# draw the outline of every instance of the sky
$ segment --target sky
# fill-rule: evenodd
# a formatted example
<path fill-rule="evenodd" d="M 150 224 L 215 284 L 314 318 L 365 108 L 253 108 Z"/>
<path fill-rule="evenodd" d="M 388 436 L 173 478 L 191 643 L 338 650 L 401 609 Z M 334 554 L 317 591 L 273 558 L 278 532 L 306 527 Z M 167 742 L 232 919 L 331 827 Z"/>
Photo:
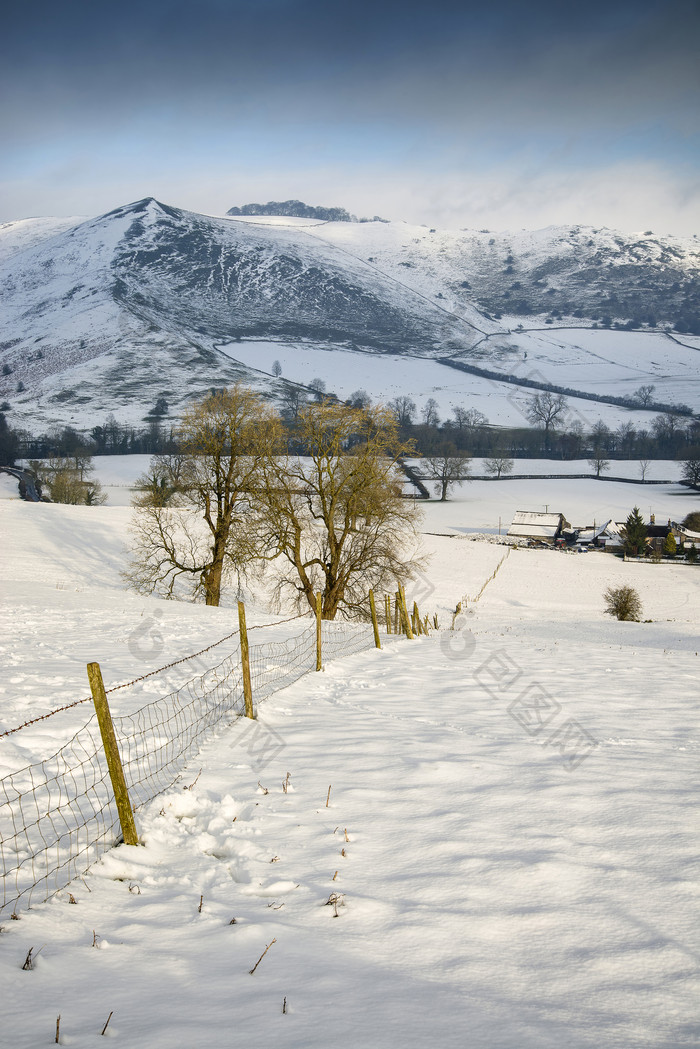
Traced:
<path fill-rule="evenodd" d="M 518 229 L 578 223 L 685 236 L 700 233 L 700 3 L 696 0 L 557 0 L 494 0 L 486 2 L 368 0 L 160 0 L 48 3 L 31 1 L 5 9 L 0 46 L 0 222 L 37 215 L 96 215 L 145 196 L 203 213 L 222 214 L 233 205 L 296 198 L 315 205 L 340 206 L 355 214 L 450 228 Z"/>

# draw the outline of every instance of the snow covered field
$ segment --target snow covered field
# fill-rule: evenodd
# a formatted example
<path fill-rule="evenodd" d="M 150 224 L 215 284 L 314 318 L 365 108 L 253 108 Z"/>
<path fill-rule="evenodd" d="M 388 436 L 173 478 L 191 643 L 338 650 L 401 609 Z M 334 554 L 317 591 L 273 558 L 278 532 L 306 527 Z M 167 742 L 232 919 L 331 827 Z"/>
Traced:
<path fill-rule="evenodd" d="M 653 383 L 655 399 L 668 404 L 688 404 L 696 410 L 700 407 L 700 373 L 697 338 L 653 332 L 623 332 L 611 330 L 569 329 L 558 328 L 550 331 L 513 332 L 513 351 L 491 365 L 495 370 L 596 394 L 631 397 L 641 384 Z"/>
<path fill-rule="evenodd" d="M 452 500 L 437 511 L 441 527 L 466 531 L 497 531 L 499 517 L 507 526 L 516 510 L 544 510 L 548 504 L 552 510 L 561 510 L 572 524 L 581 525 L 610 519 L 623 520 L 636 503 L 644 513 L 655 513 L 657 520 L 681 520 L 697 503 L 697 496 L 682 486 L 675 484 L 646 485 L 594 479 L 571 481 L 564 475 L 593 474 L 586 460 L 567 461 L 536 459 L 516 459 L 514 463 L 513 476 L 496 481 L 472 481 L 455 490 Z M 95 475 L 102 484 L 111 507 L 131 505 L 135 480 L 147 470 L 150 460 L 148 455 L 94 457 Z M 655 460 L 649 464 L 647 480 L 672 481 L 680 477 L 680 465 L 674 461 Z M 640 479 L 639 462 L 619 460 L 611 463 L 609 474 L 636 482 Z M 484 460 L 476 458 L 471 461 L 471 473 L 476 476 L 486 474 Z M 520 475 L 551 475 L 541 481 L 518 480 Z M 16 497 L 16 484 L 8 479 L 3 490 Z"/>
<path fill-rule="evenodd" d="M 218 733 L 190 766 L 183 783 L 137 814 L 142 846 L 113 849 L 68 891 L 2 925 L 0 961 L 5 997 L 0 1044 L 17 1049 L 52 1043 L 59 1012 L 62 1045 L 93 1047 L 111 1010 L 106 1036 L 125 1049 L 314 1047 L 532 1049 L 695 1046 L 700 1042 L 697 823 L 700 570 L 682 566 L 623 563 L 607 555 L 507 550 L 458 533 L 494 529 L 514 509 L 559 509 L 576 522 L 624 514 L 652 500 L 658 519 L 682 517 L 699 503 L 676 485 L 645 486 L 599 481 L 510 481 L 467 484 L 449 504 L 428 503 L 422 527 L 429 566 L 408 595 L 447 626 L 457 601 L 473 598 L 500 564 L 478 602 L 468 601 L 456 628 L 331 663 L 261 705 L 256 729 L 281 741 L 269 763 L 261 764 L 240 721 Z M 99 659 L 109 684 L 131 678 L 208 645 L 235 628 L 232 598 L 219 610 L 142 598 L 123 590 L 129 511 L 125 504 L 93 508 L 27 504 L 0 499 L 0 535 L 4 548 L 0 730 L 86 694 L 85 662 Z M 0 741 L 0 773 L 55 750 L 88 717 L 83 705 Z M 648 623 L 619 623 L 603 615 L 602 591 L 621 582 L 638 588 Z M 128 711 L 159 694 L 159 677 L 113 696 L 114 711 Z M 136 465 L 107 458 L 98 464 L 102 482 L 129 484 Z M 269 618 L 249 598 L 252 623 Z M 37 963 L 31 971 L 20 968 L 31 946 Z"/>
<path fill-rule="evenodd" d="M 438 403 L 441 420 L 449 418 L 455 406 L 478 409 L 495 426 L 527 426 L 527 407 L 535 391 L 461 372 L 432 360 L 330 348 L 326 350 L 301 343 L 244 341 L 216 346 L 223 354 L 269 376 L 274 362 L 279 360 L 284 378 L 304 385 L 319 377 L 326 383 L 328 390 L 343 399 L 363 388 L 375 402 L 387 402 L 398 396 L 411 396 L 420 412 L 429 397 Z M 570 345 L 564 354 L 561 346 L 547 333 L 522 335 L 526 351 L 535 341 L 539 351 L 524 358 L 519 334 L 514 332 L 505 341 L 513 344 L 513 352 L 501 359 L 472 362 L 519 377 L 569 386 L 595 393 L 628 396 L 640 385 L 658 379 L 656 370 L 628 362 L 615 363 L 611 346 L 605 372 L 609 382 L 597 384 L 583 377 L 594 372 L 593 363 L 600 364 L 598 354 Z M 661 335 L 641 337 L 646 348 L 653 337 L 658 353 L 684 355 L 687 361 L 675 365 L 676 373 L 668 390 L 659 377 L 657 397 L 700 406 L 697 351 L 680 348 Z M 648 428 L 657 412 L 639 411 L 573 397 L 567 398 L 572 416 L 589 429 L 601 418 L 611 429 L 630 421 L 636 428 Z M 629 333 L 575 332 L 582 342 L 596 335 L 621 336 Z M 556 333 L 566 339 L 566 332 Z"/>

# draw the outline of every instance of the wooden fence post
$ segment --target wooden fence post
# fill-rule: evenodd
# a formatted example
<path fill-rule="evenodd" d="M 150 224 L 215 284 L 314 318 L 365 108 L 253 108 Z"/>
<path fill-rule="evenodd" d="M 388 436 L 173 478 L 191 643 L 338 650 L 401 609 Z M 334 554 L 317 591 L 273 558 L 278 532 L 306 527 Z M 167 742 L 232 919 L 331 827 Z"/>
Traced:
<path fill-rule="evenodd" d="M 408 639 L 414 639 L 414 634 L 412 629 L 407 607 L 404 587 L 400 585 L 399 590 L 401 604 L 402 614 L 404 618 L 406 632 Z"/>
<path fill-rule="evenodd" d="M 115 733 L 106 695 L 100 667 L 97 662 L 87 663 L 87 673 L 97 717 L 120 822 L 124 843 L 128 845 L 138 845 L 138 837 Z"/>
<path fill-rule="evenodd" d="M 322 671 L 322 595 L 319 591 L 316 595 L 316 672 Z"/>
<path fill-rule="evenodd" d="M 385 609 L 386 627 L 386 631 L 387 635 L 391 635 L 392 631 L 391 624 L 391 599 L 389 594 L 385 594 Z"/>
<path fill-rule="evenodd" d="M 372 588 L 369 591 L 369 599 L 372 621 L 374 635 L 375 647 L 380 650 L 381 648 L 375 603 L 374 594 Z"/>
<path fill-rule="evenodd" d="M 395 593 L 394 608 L 394 633 L 397 634 L 403 631 L 403 625 L 400 613 L 400 595 L 398 591 Z"/>
<path fill-rule="evenodd" d="M 245 607 L 243 601 L 238 601 L 238 607 L 242 669 L 245 710 L 245 716 L 251 719 L 255 718 L 252 695 L 252 688 L 250 668 L 249 647 L 245 614 Z"/>

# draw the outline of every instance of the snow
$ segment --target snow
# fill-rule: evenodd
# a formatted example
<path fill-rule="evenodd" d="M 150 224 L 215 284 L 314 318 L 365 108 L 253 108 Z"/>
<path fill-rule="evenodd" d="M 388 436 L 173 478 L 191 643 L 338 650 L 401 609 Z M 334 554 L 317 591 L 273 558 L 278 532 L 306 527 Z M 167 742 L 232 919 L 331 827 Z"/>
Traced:
<path fill-rule="evenodd" d="M 0 499 L 20 499 L 19 493 L 18 480 L 10 475 L 0 472 Z"/>
<path fill-rule="evenodd" d="M 537 391 L 462 372 L 433 360 L 389 354 L 378 354 L 298 343 L 242 340 L 234 343 L 216 345 L 224 355 L 270 377 L 274 361 L 280 361 L 283 379 L 306 385 L 316 377 L 326 382 L 327 390 L 344 399 L 358 389 L 364 389 L 375 402 L 386 403 L 398 396 L 408 396 L 417 404 L 418 416 L 429 398 L 436 400 L 441 421 L 450 418 L 454 407 L 476 408 L 495 426 L 529 426 L 527 410 L 533 395 Z M 637 428 L 648 429 L 655 414 L 567 396 L 569 406 L 568 423 L 579 421 L 589 430 L 599 419 L 613 429 L 629 421 Z M 567 369 L 548 370 L 540 356 L 536 368 L 530 368 L 519 358 L 512 360 L 512 370 L 520 377 L 570 386 L 576 362 Z M 685 350 L 696 371 L 686 377 L 683 392 L 686 402 L 694 399 L 698 373 L 695 351 Z M 639 367 L 634 370 L 633 388 L 614 389 L 624 396 L 654 377 Z M 499 366 L 490 359 L 476 362 L 489 369 Z M 603 386 L 588 384 L 592 392 L 604 394 Z M 519 348 L 520 336 L 514 334 L 511 342 Z M 586 384 L 577 381 L 579 388 L 586 389 Z M 501 363 L 504 374 L 509 370 Z"/>
<path fill-rule="evenodd" d="M 300 228 L 319 226 L 326 225 L 325 220 L 293 216 L 256 215 L 216 216 L 212 215 L 212 217 L 227 219 L 233 222 L 239 222 L 257 225 L 261 225 Z"/>
<path fill-rule="evenodd" d="M 8 222 L 0 224 L 0 260 L 5 260 L 18 252 L 34 246 L 44 240 L 64 232 L 85 221 L 83 217 L 59 218 L 37 217 Z"/>
<path fill-rule="evenodd" d="M 640 467 L 638 461 L 612 460 L 609 472 L 610 477 L 629 479 L 630 484 L 607 479 L 604 472 L 599 480 L 572 481 L 570 475 L 593 474 L 587 460 L 514 459 L 512 474 L 503 476 L 500 480 L 470 481 L 455 489 L 452 501 L 443 508 L 443 513 L 456 523 L 450 527 L 462 526 L 465 513 L 477 528 L 492 527 L 499 517 L 523 508 L 518 501 L 528 504 L 536 502 L 536 509 L 544 510 L 544 504 L 555 505 L 561 498 L 567 520 L 591 520 L 595 514 L 599 522 L 606 507 L 610 509 L 610 515 L 626 516 L 635 503 L 664 519 L 681 520 L 699 500 L 693 492 L 676 484 L 640 484 Z M 131 505 L 136 479 L 147 471 L 152 457 L 148 455 L 93 456 L 95 475 L 104 488 L 110 506 L 127 506 Z M 679 463 L 672 460 L 652 460 L 647 470 L 647 481 L 670 482 L 678 480 L 681 472 Z M 471 475 L 486 476 L 485 459 L 476 457 L 471 462 Z M 544 474 L 547 478 L 534 484 L 519 477 Z M 566 511 L 571 507 L 574 518 Z"/>
<path fill-rule="evenodd" d="M 653 495 L 658 515 L 680 517 L 698 504 L 676 485 L 647 486 L 590 480 L 472 482 L 446 504 L 429 503 L 421 526 L 428 567 L 406 594 L 426 612 L 439 614 L 441 630 L 417 641 L 383 639 L 384 647 L 330 663 L 260 705 L 256 726 L 242 720 L 221 728 L 190 765 L 179 785 L 136 814 L 142 846 L 115 848 L 65 891 L 2 925 L 0 962 L 5 998 L 1 1043 L 16 1049 L 51 1043 L 61 1014 L 61 1045 L 92 1046 L 112 1011 L 106 1034 L 126 1049 L 178 1046 L 383 1049 L 400 1045 L 519 1049 L 683 1047 L 699 1044 L 696 788 L 699 738 L 697 698 L 700 571 L 690 566 L 623 563 L 608 555 L 506 549 L 462 535 L 516 509 L 544 510 L 547 499 L 570 520 L 615 518 Z M 86 695 L 85 661 L 99 659 L 108 684 L 129 679 L 207 645 L 235 629 L 232 593 L 221 609 L 142 598 L 123 589 L 129 512 L 126 506 L 66 507 L 0 500 L 0 536 L 6 556 L 2 594 L 2 724 L 6 726 Z M 82 705 L 0 741 L 0 769 L 16 768 L 58 747 L 88 716 Z M 639 590 L 647 623 L 620 623 L 603 614 L 602 591 L 623 582 Z M 115 712 L 126 712 L 161 694 L 161 676 L 112 695 Z M 127 485 L 142 465 L 111 456 L 98 462 L 99 479 Z M 249 733 L 273 733 L 282 744 L 262 767 Z M 247 594 L 250 622 L 266 622 L 267 610 Z M 299 626 L 271 627 L 270 636 L 292 636 Z M 454 633 L 448 629 L 457 601 L 464 603 Z M 21 968 L 30 946 L 37 961 L 32 971 Z"/>
<path fill-rule="evenodd" d="M 507 374 L 605 396 L 632 397 L 640 385 L 654 384 L 653 400 L 667 404 L 687 404 L 697 411 L 700 406 L 700 360 L 697 347 L 685 336 L 675 336 L 658 332 L 628 332 L 605 330 L 559 328 L 541 331 L 511 332 L 512 338 L 494 337 L 493 341 L 508 350 L 504 359 L 496 355 L 489 367 Z M 512 318 L 514 329 L 518 320 Z"/>
<path fill-rule="evenodd" d="M 637 241 L 608 230 L 563 227 L 492 236 L 486 231 L 431 230 L 402 223 L 331 223 L 271 216 L 207 217 L 160 206 L 152 198 L 93 219 L 28 219 L 0 226 L 4 322 L 3 360 L 13 369 L 2 386 L 16 426 L 35 432 L 66 424 L 87 431 L 113 411 L 120 422 L 142 426 L 157 398 L 165 392 L 174 415 L 196 393 L 252 375 L 231 365 L 231 357 L 255 368 L 261 391 L 279 397 L 281 390 L 268 376 L 272 360 L 281 359 L 285 377 L 303 383 L 317 375 L 341 396 L 364 385 L 376 400 L 407 393 L 422 405 L 433 395 L 445 417 L 457 403 L 480 409 L 494 425 L 522 425 L 532 391 L 507 382 L 507 376 L 526 377 L 599 394 L 630 394 L 640 385 L 655 385 L 658 399 L 700 407 L 697 356 L 700 339 L 654 332 L 594 331 L 566 317 L 567 328 L 543 328 L 545 316 L 487 318 L 468 297 L 470 282 L 485 274 L 500 286 L 502 260 L 512 251 L 529 271 L 548 262 L 555 285 L 560 261 L 566 270 L 573 255 L 582 262 L 601 252 L 614 266 L 650 265 L 661 268 L 666 256 L 693 281 L 698 268 L 697 244 L 690 239 L 644 237 Z M 276 304 L 275 266 L 293 259 L 315 288 L 319 273 L 326 275 L 314 294 L 327 294 L 329 281 L 360 292 L 385 316 L 371 338 L 416 355 L 412 358 L 334 349 L 331 357 L 313 317 L 319 303 L 291 284 L 290 298 Z M 320 345 L 293 341 L 229 344 L 214 365 L 215 344 L 238 334 L 237 311 L 244 331 L 257 310 L 271 322 L 270 332 L 315 331 Z M 570 418 L 589 426 L 601 419 L 612 427 L 624 422 L 648 427 L 653 415 L 572 397 Z M 504 373 L 504 382 L 460 374 L 431 358 L 458 354 L 471 364 Z M 365 318 L 351 310 L 340 329 L 348 343 L 365 344 Z M 237 266 L 242 256 L 252 267 L 240 290 Z M 197 243 L 211 260 L 203 269 L 190 252 Z M 161 262 L 134 268 L 143 252 Z"/>

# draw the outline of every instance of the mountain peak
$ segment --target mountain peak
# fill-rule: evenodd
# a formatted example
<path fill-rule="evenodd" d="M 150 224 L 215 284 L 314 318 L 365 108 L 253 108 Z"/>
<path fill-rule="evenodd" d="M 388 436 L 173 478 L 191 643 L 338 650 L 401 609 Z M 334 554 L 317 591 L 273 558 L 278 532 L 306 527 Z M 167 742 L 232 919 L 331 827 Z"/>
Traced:
<path fill-rule="evenodd" d="M 137 215 L 144 214 L 150 209 L 175 217 L 179 214 L 178 209 L 162 203 L 152 196 L 148 196 L 139 200 L 117 208 L 103 215 L 102 218 L 120 217 L 130 215 Z"/>

